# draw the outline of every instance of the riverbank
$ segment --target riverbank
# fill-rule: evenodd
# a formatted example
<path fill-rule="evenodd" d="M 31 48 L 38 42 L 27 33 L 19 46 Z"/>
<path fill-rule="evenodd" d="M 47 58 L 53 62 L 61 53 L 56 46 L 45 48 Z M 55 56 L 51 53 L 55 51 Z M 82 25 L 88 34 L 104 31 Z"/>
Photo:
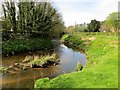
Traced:
<path fill-rule="evenodd" d="M 39 53 L 39 51 L 31 53 L 32 54 L 27 53 L 23 53 L 10 56 L 6 57 L 3 57 L 2 64 L 3 67 L 9 67 L 7 70 L 7 72 L 5 71 L 3 72 L 2 81 L 2 87 L 5 88 L 34 88 L 34 82 L 37 80 L 35 79 L 49 77 L 50 79 L 53 78 L 57 77 L 57 76 L 62 74 L 65 73 L 69 73 L 77 70 L 82 67 L 80 66 L 81 65 L 85 66 L 86 64 L 86 56 L 85 54 L 68 47 L 63 44 L 62 44 L 58 46 L 57 46 L 54 52 L 55 53 L 51 52 L 52 53 L 41 51 Z M 46 61 L 47 59 L 52 61 L 49 61 L 41 67 L 41 59 Z M 57 54 L 58 59 L 56 58 L 55 60 L 54 58 Z M 79 65 L 78 64 L 79 62 L 81 64 Z M 40 60 L 40 62 L 38 61 L 36 60 Z M 76 69 L 76 65 L 78 66 Z M 8 82 L 11 81 L 13 82 Z M 36 66 L 37 64 L 37 68 Z M 47 64 L 47 68 L 46 66 Z M 2 68 L 4 69 L 6 68 Z M 9 81 L 8 79 L 9 77 Z M 54 60 L 56 61 L 53 61 Z"/>
<path fill-rule="evenodd" d="M 31 52 L 39 50 L 43 50 L 41 51 L 46 50 L 48 50 L 53 49 L 54 45 L 53 41 L 49 40 L 51 39 L 43 38 L 35 38 L 33 39 L 16 39 L 5 41 L 2 42 L 2 54 L 4 55 L 8 55 L 6 56 L 13 54 L 23 53 L 27 52 Z"/>
<path fill-rule="evenodd" d="M 82 45 L 84 46 L 87 56 L 88 60 L 86 67 L 81 71 L 75 72 L 73 72 L 69 74 L 64 74 L 57 77 L 51 80 L 49 78 L 39 79 L 37 80 L 35 84 L 35 88 L 117 88 L 118 86 L 118 36 L 114 35 L 107 35 L 100 33 L 93 35 L 82 35 L 78 33 L 74 33 L 73 38 L 71 34 L 71 37 L 66 36 L 64 40 L 65 42 L 65 40 L 69 42 L 70 39 L 73 44 L 74 41 L 76 42 L 78 40 L 79 43 L 75 44 L 77 43 L 74 43 L 74 45 L 78 46 Z M 81 43 L 81 39 L 84 42 L 82 43 Z"/>

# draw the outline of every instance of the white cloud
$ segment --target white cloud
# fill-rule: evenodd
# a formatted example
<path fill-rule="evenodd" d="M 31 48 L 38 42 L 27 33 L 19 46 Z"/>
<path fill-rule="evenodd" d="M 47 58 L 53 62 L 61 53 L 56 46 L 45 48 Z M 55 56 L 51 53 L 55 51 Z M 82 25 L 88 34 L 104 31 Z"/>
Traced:
<path fill-rule="evenodd" d="M 66 26 L 72 25 L 76 23 L 74 22 L 78 23 L 82 23 L 86 22 L 89 23 L 92 19 L 96 19 L 100 21 L 102 21 L 106 19 L 106 18 L 110 13 L 118 11 L 118 1 L 120 0 L 48 0 L 51 1 L 55 2 L 56 6 L 61 14 L 62 14 L 63 18 L 64 21 Z M 1 4 L 3 0 L 0 0 L 0 5 L 2 5 Z M 75 3 L 79 4 L 78 5 L 78 7 L 76 7 Z M 39 1 L 47 1 L 45 0 L 36 0 Z M 0 8 L 0 13 L 2 9 L 1 10 L 1 6 Z M 85 4 L 86 2 L 87 4 L 87 5 Z M 73 4 L 70 4 L 71 3 Z"/>
<path fill-rule="evenodd" d="M 75 14 L 69 13 L 68 13 L 65 15 L 63 15 L 63 19 L 65 22 L 66 26 L 73 25 L 76 23 L 78 24 L 86 22 L 90 22 L 91 19 L 95 19 L 93 18 L 93 14 L 85 12 L 81 12 L 77 13 L 73 13 Z M 75 15 L 76 15 L 76 16 L 75 17 Z"/>
<path fill-rule="evenodd" d="M 118 11 L 118 1 L 120 0 L 98 0 L 100 1 L 96 0 L 79 0 L 79 3 L 78 0 L 69 0 L 71 1 L 75 1 L 75 2 L 80 4 L 80 6 L 82 2 L 90 3 L 90 4 L 94 3 L 95 4 L 92 8 L 92 5 L 84 6 L 83 7 L 79 9 L 77 8 L 75 9 L 76 6 L 74 6 L 74 2 L 72 6 L 70 3 L 70 6 L 68 1 L 68 4 L 64 4 L 67 3 L 67 0 L 65 2 L 63 1 L 62 3 L 62 0 L 59 4 L 59 2 L 56 2 L 56 5 L 59 9 L 63 16 L 63 20 L 64 20 L 66 26 L 67 26 L 75 24 L 75 22 L 78 23 L 82 23 L 86 22 L 88 23 L 93 19 L 98 19 L 96 20 L 102 21 L 106 19 L 106 18 L 110 13 Z M 56 1 L 58 0 L 54 0 Z"/>
<path fill-rule="evenodd" d="M 60 2 L 95 2 L 100 0 L 51 0 L 49 1 Z"/>
<path fill-rule="evenodd" d="M 100 17 L 97 19 L 104 20 L 110 13 L 115 12 L 119 11 L 118 10 L 118 0 L 105 0 L 107 1 L 102 0 L 100 1 L 102 2 L 98 3 L 98 7 L 96 7 L 95 11 L 97 15 L 98 16 Z"/>

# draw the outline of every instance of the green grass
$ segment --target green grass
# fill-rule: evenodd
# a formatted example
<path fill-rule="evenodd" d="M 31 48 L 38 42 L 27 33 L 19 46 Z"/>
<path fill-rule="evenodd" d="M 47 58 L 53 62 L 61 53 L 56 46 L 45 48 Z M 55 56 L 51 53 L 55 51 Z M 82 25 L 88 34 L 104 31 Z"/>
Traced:
<path fill-rule="evenodd" d="M 33 66 L 41 66 L 46 63 L 48 63 L 48 61 L 56 61 L 57 57 L 57 55 L 53 53 L 52 55 L 46 54 L 48 55 L 42 56 L 40 57 L 35 59 L 34 57 L 34 60 L 30 61 L 29 64 Z"/>
<path fill-rule="evenodd" d="M 74 46 L 81 49 L 84 49 L 84 43 L 83 45 L 84 41 L 85 40 L 81 40 L 81 36 L 80 38 L 78 34 L 73 34 L 72 36 L 68 34 L 66 34 L 62 36 L 64 37 L 61 38 L 61 42 L 65 43 L 65 45 L 70 46 Z"/>
<path fill-rule="evenodd" d="M 8 54 L 12 54 L 15 53 L 13 54 L 19 53 L 28 52 L 29 51 L 44 50 L 48 50 L 52 48 L 54 47 L 52 46 L 54 46 L 52 41 L 48 39 L 38 38 L 34 38 L 36 39 L 16 39 L 5 41 L 2 43 L 2 54 L 4 55 Z"/>
<path fill-rule="evenodd" d="M 8 69 L 7 67 L 0 67 L 0 72 L 2 73 L 6 73 Z"/>
<path fill-rule="evenodd" d="M 61 38 L 61 42 L 65 42 L 65 39 L 69 37 L 69 35 L 68 34 L 64 34 Z"/>
<path fill-rule="evenodd" d="M 118 45 L 117 40 L 118 42 L 118 37 L 115 35 L 102 35 L 101 32 L 99 36 L 99 34 L 95 35 L 87 35 L 82 36 L 79 34 L 76 35 L 76 38 L 87 37 L 92 37 L 92 36 L 96 38 L 95 40 L 91 41 L 91 44 L 87 45 L 86 48 L 86 52 L 88 60 L 86 67 L 81 71 L 69 73 L 70 74 L 64 74 L 57 77 L 51 80 L 49 78 L 39 79 L 36 82 L 34 86 L 36 87 L 34 88 L 117 88 L 118 86 Z M 78 36 L 79 35 L 81 36 Z"/>

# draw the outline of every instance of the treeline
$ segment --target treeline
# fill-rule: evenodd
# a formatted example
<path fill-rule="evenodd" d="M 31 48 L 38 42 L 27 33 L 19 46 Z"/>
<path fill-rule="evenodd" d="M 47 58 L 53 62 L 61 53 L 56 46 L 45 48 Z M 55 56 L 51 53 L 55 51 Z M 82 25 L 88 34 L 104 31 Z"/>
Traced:
<path fill-rule="evenodd" d="M 59 36 L 62 31 L 63 31 L 65 27 L 64 26 L 64 22 L 62 21 L 62 17 L 58 11 L 57 10 L 52 3 L 48 2 L 36 2 L 33 0 L 29 2 L 25 2 L 25 0 L 20 0 L 17 2 L 13 2 L 13 0 L 8 1 L 3 3 L 2 6 L 3 11 L 4 15 L 1 18 L 2 27 L 3 39 L 18 38 L 18 37 L 27 38 L 39 36 L 42 37 L 52 37 Z"/>
<path fill-rule="evenodd" d="M 114 12 L 110 14 L 109 15 L 106 19 L 107 20 L 105 20 L 101 22 L 96 20 L 97 19 L 91 20 L 91 22 L 90 23 L 78 24 L 71 26 L 70 26 L 66 28 L 66 32 L 70 32 L 68 33 L 75 32 L 119 32 L 120 30 L 120 23 L 119 19 L 120 13 L 118 12 Z"/>

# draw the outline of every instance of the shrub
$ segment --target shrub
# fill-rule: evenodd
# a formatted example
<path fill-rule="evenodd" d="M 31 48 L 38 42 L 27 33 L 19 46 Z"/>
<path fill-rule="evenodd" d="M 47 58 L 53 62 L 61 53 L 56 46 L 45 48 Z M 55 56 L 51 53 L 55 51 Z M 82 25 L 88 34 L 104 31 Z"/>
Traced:
<path fill-rule="evenodd" d="M 38 38 L 34 39 L 16 39 L 5 41 L 2 43 L 2 53 L 3 55 L 10 54 L 20 53 L 25 52 L 31 51 L 42 50 L 46 50 L 44 49 L 48 50 L 52 48 L 53 48 L 53 42 L 51 40 L 47 39 L 41 39 Z"/>

